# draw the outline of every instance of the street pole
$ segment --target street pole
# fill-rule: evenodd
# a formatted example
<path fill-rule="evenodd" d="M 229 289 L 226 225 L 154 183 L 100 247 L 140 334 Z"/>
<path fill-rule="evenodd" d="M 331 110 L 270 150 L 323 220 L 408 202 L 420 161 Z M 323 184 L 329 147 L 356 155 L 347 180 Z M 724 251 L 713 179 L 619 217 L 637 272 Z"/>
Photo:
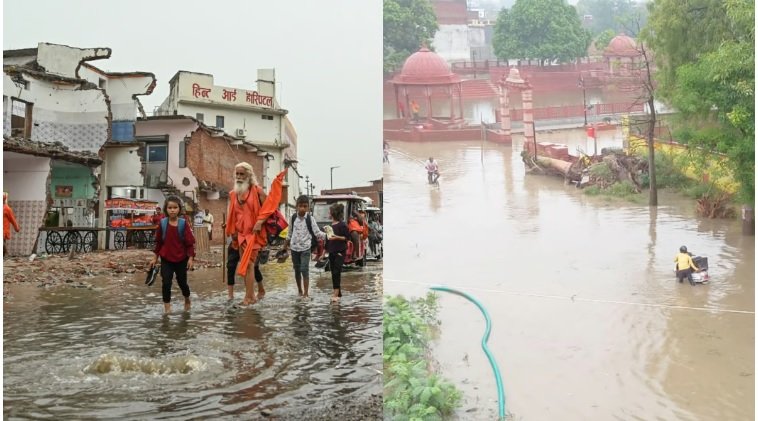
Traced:
<path fill-rule="evenodd" d="M 580 80 L 579 85 L 582 89 L 583 93 L 583 103 L 584 121 L 584 125 L 586 128 L 587 124 L 587 115 L 586 94 L 586 90 L 583 79 L 583 76 L 580 76 Z"/>
<path fill-rule="evenodd" d="M 309 177 L 307 174 L 305 177 L 306 184 L 305 182 L 306 190 L 306 195 L 309 196 L 310 196 L 309 185 Z"/>
<path fill-rule="evenodd" d="M 476 79 L 477 78 L 476 73 L 476 64 L 475 57 L 476 59 L 476 54 L 475 50 L 471 50 L 472 62 L 473 69 L 474 73 L 474 79 Z"/>
<path fill-rule="evenodd" d="M 330 190 L 333 190 L 333 170 L 337 168 L 339 168 L 339 166 L 332 166 L 334 167 L 330 167 Z"/>

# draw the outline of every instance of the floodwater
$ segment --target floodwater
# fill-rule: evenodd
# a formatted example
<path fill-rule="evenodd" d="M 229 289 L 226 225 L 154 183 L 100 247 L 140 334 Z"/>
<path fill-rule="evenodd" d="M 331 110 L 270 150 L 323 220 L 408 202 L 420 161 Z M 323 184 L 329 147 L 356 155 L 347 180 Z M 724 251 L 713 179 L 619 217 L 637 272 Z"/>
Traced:
<path fill-rule="evenodd" d="M 445 285 L 466 291 L 481 301 L 492 317 L 493 327 L 489 343 L 503 376 L 507 410 L 516 420 L 753 420 L 755 407 L 754 287 L 755 261 L 754 237 L 741 236 L 740 220 L 709 220 L 695 217 L 693 201 L 661 191 L 657 210 L 611 199 L 591 197 L 553 177 L 525 174 L 520 155 L 523 139 L 517 138 L 512 147 L 474 142 L 415 143 L 391 142 L 390 164 L 385 164 L 385 294 L 425 295 L 430 285 Z M 475 305 L 456 295 L 439 292 L 441 328 L 433 351 L 443 374 L 465 392 L 459 419 L 497 419 L 497 394 L 493 372 L 479 344 L 486 324 Z M 681 245 L 709 259 L 711 284 L 694 286 L 675 281 L 673 258 Z M 440 162 L 440 187 L 427 186 L 422 162 L 431 155 Z M 538 140 L 582 142 L 581 130 L 562 134 L 538 132 Z M 598 147 L 615 142 L 613 132 Z"/>
<path fill-rule="evenodd" d="M 190 312 L 181 311 L 183 300 L 176 285 L 172 295 L 174 313 L 163 317 L 159 279 L 151 288 L 144 285 L 144 273 L 127 280 L 91 279 L 94 289 L 58 288 L 47 290 L 26 285 L 11 285 L 11 296 L 4 304 L 4 419 L 143 419 L 256 418 L 263 409 L 285 418 L 288 412 L 301 411 L 307 406 L 336 399 L 356 399 L 381 392 L 381 264 L 370 262 L 366 269 L 343 274 L 343 298 L 339 304 L 330 304 L 331 275 L 311 268 L 311 301 L 299 301 L 289 260 L 284 264 L 270 263 L 262 267 L 268 295 L 256 305 L 241 308 L 227 303 L 225 285 L 220 284 L 220 269 L 190 272 L 193 306 Z M 241 301 L 245 286 L 237 284 L 235 303 Z"/>

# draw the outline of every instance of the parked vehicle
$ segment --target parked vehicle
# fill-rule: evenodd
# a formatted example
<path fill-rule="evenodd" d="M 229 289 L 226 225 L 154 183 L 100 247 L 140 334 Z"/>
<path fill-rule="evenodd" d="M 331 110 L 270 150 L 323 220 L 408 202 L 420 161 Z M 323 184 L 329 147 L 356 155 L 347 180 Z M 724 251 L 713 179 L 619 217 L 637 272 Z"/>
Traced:
<path fill-rule="evenodd" d="M 365 211 L 368 205 L 365 198 L 352 194 L 335 194 L 331 195 L 314 196 L 311 200 L 311 211 L 319 227 L 323 232 L 325 226 L 331 225 L 332 221 L 329 211 L 329 209 L 333 204 L 340 203 L 344 205 L 344 223 L 348 222 L 348 217 L 354 212 L 361 211 Z M 362 239 L 357 246 L 359 248 L 358 259 L 352 259 L 352 248 L 356 246 L 352 242 L 348 242 L 348 252 L 345 257 L 344 265 L 350 265 L 365 266 L 367 257 L 366 252 L 368 248 L 368 239 Z M 323 262 L 327 254 L 323 245 L 320 245 L 316 253 L 318 262 Z"/>

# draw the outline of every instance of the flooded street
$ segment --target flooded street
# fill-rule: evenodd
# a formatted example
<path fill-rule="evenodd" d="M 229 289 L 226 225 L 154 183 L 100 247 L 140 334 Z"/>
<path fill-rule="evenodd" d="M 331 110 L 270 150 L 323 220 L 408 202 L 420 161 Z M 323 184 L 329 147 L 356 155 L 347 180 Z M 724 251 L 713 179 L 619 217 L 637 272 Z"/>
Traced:
<path fill-rule="evenodd" d="M 600 197 L 591 197 L 553 177 L 525 175 L 520 156 L 523 138 L 515 137 L 513 147 L 489 144 L 482 151 L 480 142 L 409 143 L 391 142 L 390 164 L 385 166 L 385 294 L 423 295 L 435 284 L 462 289 L 479 299 L 492 316 L 493 328 L 489 343 L 500 368 L 505 385 L 506 409 L 518 420 L 613 420 L 754 420 L 754 334 L 754 237 L 741 236 L 739 220 L 710 220 L 694 217 L 694 202 L 668 192 L 660 192 L 658 209 Z M 443 373 L 465 393 L 459 419 L 497 419 L 496 387 L 492 370 L 480 346 L 485 321 L 475 305 L 455 295 L 440 293 L 440 333 L 433 350 Z M 673 258 L 682 244 L 695 254 L 708 257 L 711 284 L 695 286 L 675 282 Z M 581 128 L 567 133 L 538 133 L 538 140 L 585 146 Z M 422 162 L 432 155 L 440 164 L 440 187 L 427 186 Z M 618 133 L 610 133 L 597 147 L 619 144 Z"/>
<path fill-rule="evenodd" d="M 225 285 L 220 284 L 221 269 L 199 269 L 188 276 L 193 300 L 191 313 L 180 311 L 182 298 L 176 285 L 172 292 L 173 314 L 163 317 L 159 279 L 151 288 L 144 285 L 144 272 L 122 281 L 100 277 L 88 280 L 95 288 L 40 288 L 27 284 L 10 285 L 10 297 L 4 302 L 4 418 L 9 419 L 185 419 L 241 417 L 257 419 L 265 409 L 276 419 L 288 419 L 288 414 L 300 412 L 313 405 L 334 400 L 355 401 L 381 393 L 382 350 L 381 345 L 381 263 L 370 262 L 366 269 L 343 273 L 343 298 L 339 304 L 330 304 L 331 276 L 311 266 L 311 301 L 298 300 L 290 260 L 283 264 L 272 263 L 262 266 L 267 294 L 260 303 L 246 308 L 227 304 Z M 237 284 L 235 303 L 242 300 L 244 285 Z"/>

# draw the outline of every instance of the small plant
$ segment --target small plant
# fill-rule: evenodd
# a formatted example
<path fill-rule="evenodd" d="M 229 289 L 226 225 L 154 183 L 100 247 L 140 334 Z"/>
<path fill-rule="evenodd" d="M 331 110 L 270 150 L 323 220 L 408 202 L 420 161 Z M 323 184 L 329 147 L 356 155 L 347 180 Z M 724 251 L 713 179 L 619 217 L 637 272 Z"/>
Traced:
<path fill-rule="evenodd" d="M 437 420 L 450 415 L 460 404 L 461 394 L 453 385 L 439 376 L 432 368 L 429 355 L 430 325 L 439 324 L 436 317 L 437 305 L 437 295 L 429 292 L 426 297 L 410 300 L 397 296 L 388 298 L 384 306 L 384 394 L 384 405 L 386 413 L 394 420 L 422 421 L 427 420 Z"/>

